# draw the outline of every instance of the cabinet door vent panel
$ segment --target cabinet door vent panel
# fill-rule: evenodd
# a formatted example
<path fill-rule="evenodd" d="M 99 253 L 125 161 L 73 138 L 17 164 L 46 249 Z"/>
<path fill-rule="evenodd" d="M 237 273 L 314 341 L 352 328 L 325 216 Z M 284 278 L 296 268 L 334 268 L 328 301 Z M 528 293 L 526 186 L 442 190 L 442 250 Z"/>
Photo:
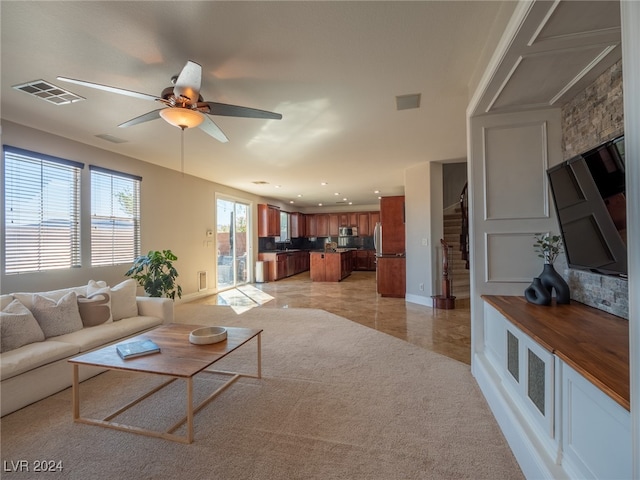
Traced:
<path fill-rule="evenodd" d="M 545 362 L 528 349 L 528 382 L 527 395 L 542 414 L 545 415 Z"/>
<path fill-rule="evenodd" d="M 507 330 L 507 368 L 509 372 L 519 384 L 519 341 L 517 337 Z"/>

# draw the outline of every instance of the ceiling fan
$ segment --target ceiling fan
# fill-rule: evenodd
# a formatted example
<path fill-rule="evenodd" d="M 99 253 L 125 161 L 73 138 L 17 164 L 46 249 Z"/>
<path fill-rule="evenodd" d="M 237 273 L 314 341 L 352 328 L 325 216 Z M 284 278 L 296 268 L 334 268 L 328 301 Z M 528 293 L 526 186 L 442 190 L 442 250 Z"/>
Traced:
<path fill-rule="evenodd" d="M 214 115 L 281 120 L 281 114 L 266 111 L 247 107 L 204 101 L 200 93 L 202 74 L 202 66 L 192 61 L 188 61 L 179 74 L 171 79 L 174 86 L 165 88 L 162 92 L 161 97 L 105 85 L 65 77 L 57 76 L 58 80 L 141 99 L 155 101 L 163 103 L 164 107 L 147 113 L 122 123 L 118 127 L 127 127 L 159 118 L 183 130 L 187 128 L 198 127 L 211 136 L 222 142 L 228 142 L 228 138 L 208 115 Z"/>

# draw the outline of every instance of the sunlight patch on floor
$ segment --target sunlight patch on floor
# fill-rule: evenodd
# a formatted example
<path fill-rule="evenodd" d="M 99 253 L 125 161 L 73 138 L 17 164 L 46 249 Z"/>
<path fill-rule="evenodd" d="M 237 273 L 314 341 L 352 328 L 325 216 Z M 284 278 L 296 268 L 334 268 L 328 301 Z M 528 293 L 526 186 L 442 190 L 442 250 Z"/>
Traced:
<path fill-rule="evenodd" d="M 217 298 L 217 304 L 230 306 L 238 315 L 253 308 L 261 305 L 273 299 L 274 297 L 250 285 L 244 285 L 218 293 Z"/>

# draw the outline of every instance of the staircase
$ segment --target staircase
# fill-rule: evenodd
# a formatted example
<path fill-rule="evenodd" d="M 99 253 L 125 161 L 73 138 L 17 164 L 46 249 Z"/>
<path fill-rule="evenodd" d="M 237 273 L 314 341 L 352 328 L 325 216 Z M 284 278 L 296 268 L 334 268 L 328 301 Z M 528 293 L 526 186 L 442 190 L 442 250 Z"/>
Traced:
<path fill-rule="evenodd" d="M 450 245 L 452 250 L 449 258 L 450 276 L 452 287 L 452 295 L 459 299 L 470 298 L 470 273 L 467 267 L 467 263 L 460 250 L 460 238 L 462 230 L 462 216 L 460 207 L 457 207 L 453 213 L 445 212 L 443 221 L 444 233 L 444 241 Z"/>

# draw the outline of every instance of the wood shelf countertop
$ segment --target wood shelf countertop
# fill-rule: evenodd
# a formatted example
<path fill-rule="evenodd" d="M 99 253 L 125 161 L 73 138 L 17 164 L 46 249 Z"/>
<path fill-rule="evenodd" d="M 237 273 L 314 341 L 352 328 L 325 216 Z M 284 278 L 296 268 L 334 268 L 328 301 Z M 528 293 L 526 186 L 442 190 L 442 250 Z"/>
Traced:
<path fill-rule="evenodd" d="M 630 411 L 629 325 L 627 320 L 574 301 L 567 305 L 540 306 L 528 303 L 524 297 L 509 296 L 482 295 L 483 299 L 503 314 L 506 318 L 543 347 L 557 356 L 594 384 L 623 407 Z"/>

